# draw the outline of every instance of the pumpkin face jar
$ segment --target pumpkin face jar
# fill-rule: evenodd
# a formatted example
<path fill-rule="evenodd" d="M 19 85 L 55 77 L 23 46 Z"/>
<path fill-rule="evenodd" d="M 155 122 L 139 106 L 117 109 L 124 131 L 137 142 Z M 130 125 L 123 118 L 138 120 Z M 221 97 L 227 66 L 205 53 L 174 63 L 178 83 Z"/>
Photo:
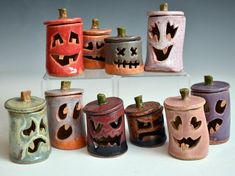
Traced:
<path fill-rule="evenodd" d="M 60 19 L 47 21 L 43 23 L 47 26 L 46 53 L 46 70 L 49 75 L 61 77 L 72 76 L 80 74 L 84 71 L 83 60 L 82 56 L 83 52 L 82 47 L 83 49 L 82 26 L 82 18 L 67 18 L 66 9 L 59 9 L 60 15 Z"/>
<path fill-rule="evenodd" d="M 198 96 L 202 97 L 206 100 L 206 104 L 204 105 L 204 109 L 206 116 L 208 127 L 209 134 L 210 138 L 210 144 L 219 144 L 228 141 L 230 134 L 230 120 L 231 116 L 230 107 L 230 100 L 229 89 L 230 85 L 228 83 L 220 81 L 213 81 L 213 77 L 209 75 L 207 75 L 204 82 L 195 84 L 191 86 L 192 92 L 192 94 Z"/>
<path fill-rule="evenodd" d="M 106 99 L 104 94 L 98 94 L 98 100 L 88 103 L 83 109 L 86 114 L 87 118 L 87 148 L 89 153 L 96 156 L 109 157 L 119 155 L 127 151 L 127 146 L 125 134 L 124 114 L 124 110 L 123 103 L 121 99 L 117 97 L 110 97 Z"/>
<path fill-rule="evenodd" d="M 101 69 L 105 67 L 104 45 L 104 39 L 110 36 L 110 35 L 112 31 L 111 29 L 100 29 L 99 26 L 99 20 L 97 19 L 92 19 L 92 25 L 90 30 L 84 30 L 83 33 L 83 39 L 84 43 L 83 43 L 84 63 L 84 67 L 87 69 Z"/>
<path fill-rule="evenodd" d="M 130 141 L 134 144 L 138 146 L 148 147 L 157 146 L 165 143 L 166 137 L 164 125 L 164 121 L 162 112 L 163 108 L 159 103 L 151 101 L 152 102 L 147 102 L 143 103 L 142 100 L 142 96 L 137 96 L 139 97 L 135 97 L 136 104 L 130 105 L 125 109 L 125 112 L 127 117 L 130 135 Z"/>
<path fill-rule="evenodd" d="M 164 104 L 166 111 L 167 125 L 168 123 L 169 141 L 168 152 L 173 156 L 180 159 L 187 160 L 194 160 L 203 158 L 207 156 L 209 145 L 209 137 L 205 115 L 203 108 L 205 101 L 203 98 L 195 96 L 189 96 L 189 89 L 180 89 L 181 96 L 167 98 L 164 102 Z"/>
<path fill-rule="evenodd" d="M 81 89 L 70 88 L 70 81 L 61 81 L 61 89 L 49 90 L 45 92 L 46 99 L 48 108 L 48 115 L 50 138 L 52 146 L 61 149 L 71 150 L 72 149 L 78 149 L 84 147 L 86 144 L 86 140 L 85 127 L 84 116 L 82 110 L 82 98 L 83 90 Z"/>
<path fill-rule="evenodd" d="M 149 16 L 148 20 L 147 43 L 147 56 L 145 66 L 145 71 L 156 71 L 175 72 L 180 72 L 183 68 L 183 46 L 185 29 L 185 25 L 186 19 L 183 12 L 179 11 L 168 11 L 168 5 L 163 3 L 160 7 L 161 11 L 152 11 L 148 12 L 148 16 Z"/>
<path fill-rule="evenodd" d="M 142 59 L 142 53 L 141 38 L 137 36 L 126 36 L 126 32 L 124 28 L 118 28 L 118 36 L 116 37 L 109 37 L 105 39 L 105 59 L 106 57 L 105 65 L 105 69 L 106 73 L 111 74 L 118 75 L 122 75 L 135 74 L 140 73 L 144 71 L 144 65 Z"/>
<path fill-rule="evenodd" d="M 21 93 L 21 98 L 12 98 L 5 102 L 5 108 L 8 110 L 10 118 L 9 144 L 10 158 L 13 162 L 23 164 L 27 164 L 39 162 L 44 160 L 48 158 L 51 150 L 49 137 L 47 117 L 46 114 L 46 106 L 45 100 L 31 95 L 31 91 L 25 91 Z"/>

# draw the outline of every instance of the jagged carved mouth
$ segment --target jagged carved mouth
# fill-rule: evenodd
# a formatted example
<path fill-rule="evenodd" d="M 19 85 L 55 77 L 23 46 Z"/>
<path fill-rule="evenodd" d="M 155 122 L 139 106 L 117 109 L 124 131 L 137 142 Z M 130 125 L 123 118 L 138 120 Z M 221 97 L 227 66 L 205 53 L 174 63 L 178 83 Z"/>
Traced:
<path fill-rule="evenodd" d="M 100 61 L 104 62 L 105 60 L 105 58 L 101 56 L 91 57 L 93 56 L 84 56 L 85 58 L 93 60 Z"/>
<path fill-rule="evenodd" d="M 115 60 L 114 63 L 114 64 L 118 66 L 118 69 L 121 65 L 123 68 L 129 67 L 130 68 L 135 67 L 133 68 L 138 68 L 136 67 L 140 65 L 140 62 L 137 60 L 133 61 L 129 61 L 129 62 L 125 60 L 123 60 L 117 59 L 119 60 Z"/>
<path fill-rule="evenodd" d="M 51 55 L 54 60 L 59 64 L 62 66 L 65 66 L 70 64 L 76 61 L 78 56 L 78 54 L 73 54 L 75 55 Z"/>
<path fill-rule="evenodd" d="M 107 136 L 109 137 L 104 137 L 97 139 L 99 138 L 93 138 L 93 143 L 96 150 L 99 146 L 106 146 L 111 145 L 111 146 L 115 145 L 120 146 L 121 136 L 122 134 L 118 135 L 114 136 L 116 137 Z"/>
<path fill-rule="evenodd" d="M 31 153 L 33 153 L 37 151 L 39 147 L 40 143 L 46 143 L 46 141 L 45 140 L 41 138 L 38 138 L 34 140 L 33 141 L 28 148 L 28 152 Z"/>
<path fill-rule="evenodd" d="M 156 139 L 161 137 L 161 133 L 162 131 L 158 129 L 157 130 L 150 132 L 144 132 L 139 134 L 139 139 L 142 141 L 148 141 L 152 139 Z"/>
<path fill-rule="evenodd" d="M 170 53 L 173 46 L 174 45 L 169 45 L 171 46 L 168 46 L 163 49 L 157 49 L 154 47 L 152 47 L 156 56 L 157 60 L 159 61 L 163 61 L 167 59 Z"/>
<path fill-rule="evenodd" d="M 222 119 L 216 118 L 218 119 L 213 120 L 208 123 L 208 129 L 210 134 L 216 133 L 220 128 L 222 124 L 223 120 L 222 122 Z"/>
<path fill-rule="evenodd" d="M 57 137 L 61 140 L 67 139 L 72 133 L 72 127 L 70 125 L 66 124 L 62 126 L 61 126 L 58 131 L 57 133 Z"/>
<path fill-rule="evenodd" d="M 202 137 L 198 137 L 198 138 L 194 140 L 190 137 L 186 139 L 187 138 L 183 138 L 179 140 L 173 137 L 174 139 L 174 140 L 183 151 L 190 149 L 191 149 L 196 146 L 199 142 L 201 138 Z"/>

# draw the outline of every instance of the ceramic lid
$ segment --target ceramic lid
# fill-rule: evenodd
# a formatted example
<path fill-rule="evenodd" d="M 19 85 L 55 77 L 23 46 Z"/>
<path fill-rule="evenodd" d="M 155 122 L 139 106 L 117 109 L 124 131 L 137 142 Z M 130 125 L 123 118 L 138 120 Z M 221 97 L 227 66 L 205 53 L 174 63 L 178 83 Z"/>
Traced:
<path fill-rule="evenodd" d="M 108 37 L 104 39 L 106 43 L 116 43 L 125 42 L 136 41 L 141 40 L 141 37 L 137 36 L 126 36 L 126 29 L 121 27 L 117 28 L 117 32 L 119 34 L 115 37 L 116 36 Z"/>
<path fill-rule="evenodd" d="M 181 96 L 171 97 L 167 98 L 164 102 L 164 105 L 166 109 L 182 111 L 188 110 L 195 109 L 202 107 L 205 103 L 205 99 L 201 98 L 201 97 L 189 95 L 189 89 L 183 88 L 184 89 L 180 89 Z"/>
<path fill-rule="evenodd" d="M 160 104 L 160 103 L 152 101 L 146 102 L 143 103 L 142 100 L 142 96 L 137 96 L 139 97 L 135 97 L 135 100 L 136 104 L 129 105 L 125 110 L 125 114 L 126 113 L 128 117 L 130 117 L 135 116 L 133 117 L 140 116 L 144 116 L 152 113 L 157 111 L 161 111 L 163 108 Z"/>
<path fill-rule="evenodd" d="M 209 75 L 205 75 L 207 76 L 204 76 L 204 82 L 198 83 L 191 86 L 191 90 L 194 92 L 207 93 L 213 93 L 225 91 L 229 89 L 230 85 L 228 83 L 220 81 L 213 81 L 213 77 Z"/>
<path fill-rule="evenodd" d="M 19 113 L 30 113 L 41 110 L 42 109 L 45 107 L 46 103 L 44 99 L 33 96 L 31 96 L 31 91 L 22 91 L 21 93 L 21 97 L 17 97 L 10 99 L 5 102 L 5 108 L 9 111 Z"/>
<path fill-rule="evenodd" d="M 184 12 L 180 11 L 168 11 L 168 4 L 166 3 L 162 3 L 164 4 L 160 4 L 160 11 L 153 10 L 148 12 L 147 15 L 148 16 L 152 17 L 155 16 L 184 16 Z"/>
<path fill-rule="evenodd" d="M 62 9 L 58 9 L 59 13 L 59 19 L 53 20 L 49 20 L 44 22 L 44 24 L 49 26 L 56 25 L 71 24 L 78 23 L 82 23 L 82 19 L 80 18 L 68 18 L 67 15 L 67 10 L 64 8 L 60 8 Z"/>
<path fill-rule="evenodd" d="M 84 92 L 83 89 L 74 88 L 70 88 L 71 86 L 71 81 L 61 81 L 61 87 L 60 89 L 56 89 L 45 91 L 45 96 L 48 97 L 66 96 L 70 95 L 81 94 Z"/>
<path fill-rule="evenodd" d="M 90 115 L 102 115 L 107 114 L 113 112 L 114 112 L 122 107 L 123 107 L 123 102 L 120 98 L 116 97 L 110 97 L 106 98 L 104 94 L 98 94 L 97 96 L 97 100 L 91 102 L 86 105 L 83 109 L 84 112 Z"/>
<path fill-rule="evenodd" d="M 103 35 L 107 35 L 111 34 L 112 30 L 110 29 L 101 29 L 99 28 L 100 24 L 99 20 L 94 18 L 93 20 L 92 18 L 92 22 L 91 29 L 87 30 L 84 30 L 83 33 L 84 35 L 97 36 Z"/>

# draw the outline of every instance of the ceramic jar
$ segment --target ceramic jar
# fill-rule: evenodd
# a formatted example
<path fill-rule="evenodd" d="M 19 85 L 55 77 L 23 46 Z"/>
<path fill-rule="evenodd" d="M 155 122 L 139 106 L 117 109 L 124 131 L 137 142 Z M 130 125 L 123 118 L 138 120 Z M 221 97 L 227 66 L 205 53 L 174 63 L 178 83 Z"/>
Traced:
<path fill-rule="evenodd" d="M 46 25 L 47 32 L 46 37 L 46 69 L 48 74 L 52 76 L 63 77 L 73 76 L 80 74 L 84 71 L 83 60 L 83 32 L 82 28 L 83 24 L 81 18 L 68 18 L 66 9 L 59 9 L 59 19 L 47 21 L 43 23 Z"/>
<path fill-rule="evenodd" d="M 162 115 L 163 107 L 157 102 L 151 101 L 143 103 L 142 98 L 142 96 L 137 96 L 139 97 L 135 97 L 136 104 L 129 105 L 125 110 L 125 115 L 126 113 L 129 128 L 130 138 L 131 143 L 132 143 L 138 146 L 149 147 L 160 145 L 164 144 L 166 140 L 166 136 L 165 132 L 163 114 Z"/>
<path fill-rule="evenodd" d="M 46 91 L 45 94 L 48 109 L 47 113 L 48 115 L 50 138 L 52 146 L 61 149 L 71 150 L 72 149 L 78 149 L 84 147 L 86 144 L 85 121 L 83 111 L 82 113 L 83 102 L 82 104 L 83 89 L 71 88 L 71 81 L 61 81 L 61 89 L 50 90 Z"/>
<path fill-rule="evenodd" d="M 45 100 L 31 95 L 31 91 L 21 91 L 21 97 L 18 97 L 10 99 L 5 102 L 5 108 L 8 110 L 10 122 L 9 133 L 9 146 L 10 158 L 13 162 L 23 164 L 27 164 L 39 162 L 44 160 L 48 158 L 51 150 L 49 137 L 48 130 L 48 125 L 46 113 L 46 105 Z"/>
<path fill-rule="evenodd" d="M 205 101 L 203 98 L 195 96 L 189 96 L 189 89 L 180 89 L 181 96 L 171 97 L 167 98 L 164 102 L 164 104 L 166 115 L 168 127 L 169 137 L 169 143 L 168 150 L 169 154 L 177 158 L 185 160 L 193 160 L 205 158 L 208 152 L 209 142 L 209 137 L 205 115 L 203 108 Z"/>
<path fill-rule="evenodd" d="M 125 28 L 117 28 L 118 33 L 118 37 L 111 37 L 105 38 L 105 69 L 106 73 L 111 74 L 118 75 L 122 75 L 135 74 L 140 73 L 144 71 L 144 66 L 142 58 L 142 49 L 141 38 L 138 36 L 126 36 L 126 32 Z"/>
<path fill-rule="evenodd" d="M 127 146 L 125 133 L 124 112 L 123 102 L 120 98 L 116 97 L 112 97 L 106 98 L 104 94 L 97 94 L 97 100 L 91 102 L 86 105 L 83 110 L 86 114 L 87 118 L 87 148 L 89 153 L 96 156 L 109 157 L 119 155 L 127 151 Z"/>
<path fill-rule="evenodd" d="M 83 31 L 83 43 L 84 63 L 84 67 L 87 69 L 103 69 L 105 66 L 104 47 L 104 39 L 110 36 L 110 35 L 112 31 L 111 29 L 100 29 L 99 26 L 100 24 L 98 19 L 92 19 L 92 24 L 91 29 Z"/>
<path fill-rule="evenodd" d="M 206 105 L 205 103 L 204 110 L 206 115 L 208 128 L 210 139 L 210 144 L 219 144 L 228 141 L 230 134 L 230 114 L 231 116 L 230 107 L 230 100 L 229 89 L 230 85 L 228 83 L 220 81 L 213 81 L 213 77 L 209 75 L 207 75 L 204 82 L 195 84 L 191 86 L 192 94 L 194 95 L 202 97 L 206 100 Z"/>
<path fill-rule="evenodd" d="M 147 56 L 145 66 L 145 71 L 150 71 L 156 72 L 154 71 L 175 72 L 180 72 L 183 68 L 183 45 L 184 41 L 185 27 L 186 19 L 184 15 L 184 12 L 180 11 L 168 11 L 168 5 L 169 4 L 165 3 L 160 5 L 160 11 L 148 11 L 148 18 L 147 41 Z"/>

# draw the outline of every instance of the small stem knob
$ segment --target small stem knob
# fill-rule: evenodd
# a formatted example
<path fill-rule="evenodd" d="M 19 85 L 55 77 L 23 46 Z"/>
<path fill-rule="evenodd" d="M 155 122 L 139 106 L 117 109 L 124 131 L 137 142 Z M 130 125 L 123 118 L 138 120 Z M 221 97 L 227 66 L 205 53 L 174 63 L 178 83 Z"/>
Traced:
<path fill-rule="evenodd" d="M 209 86 L 213 85 L 213 77 L 210 75 L 205 75 L 204 77 L 204 81 L 205 85 Z"/>
<path fill-rule="evenodd" d="M 104 94 L 100 93 L 97 95 L 98 104 L 101 105 L 107 104 L 106 96 Z"/>
<path fill-rule="evenodd" d="M 99 29 L 100 23 L 100 22 L 97 18 L 93 18 L 92 20 L 92 24 L 91 29 Z"/>
<path fill-rule="evenodd" d="M 71 81 L 61 81 L 61 90 L 66 90 L 70 89 L 71 85 Z"/>
<path fill-rule="evenodd" d="M 30 102 L 31 100 L 31 91 L 29 90 L 25 91 L 22 91 L 21 94 L 21 100 L 24 102 Z"/>
<path fill-rule="evenodd" d="M 126 29 L 122 27 L 118 27 L 120 28 L 117 28 L 118 37 L 125 37 L 126 35 Z"/>
<path fill-rule="evenodd" d="M 136 107 L 138 108 L 142 108 L 143 106 L 143 104 L 142 95 L 135 97 Z"/>
<path fill-rule="evenodd" d="M 187 88 L 184 88 L 180 89 L 180 92 L 182 100 L 184 100 L 189 97 L 189 89 Z"/>
<path fill-rule="evenodd" d="M 163 3 L 161 4 L 160 5 L 160 11 L 168 11 L 168 3 Z"/>
<path fill-rule="evenodd" d="M 66 8 L 60 8 L 58 9 L 59 13 L 59 17 L 60 19 L 67 18 L 68 17 Z"/>

